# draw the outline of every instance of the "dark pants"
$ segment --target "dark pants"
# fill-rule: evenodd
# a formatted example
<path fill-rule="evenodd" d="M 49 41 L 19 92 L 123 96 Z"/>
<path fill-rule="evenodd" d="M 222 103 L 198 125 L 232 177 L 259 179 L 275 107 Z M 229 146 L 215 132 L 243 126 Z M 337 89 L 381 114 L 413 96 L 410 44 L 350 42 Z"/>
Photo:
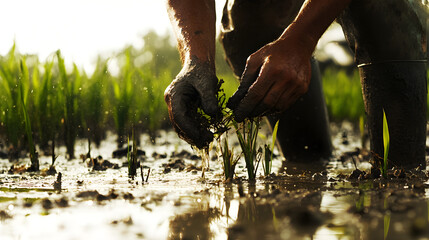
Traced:
<path fill-rule="evenodd" d="M 371 147 L 375 161 L 383 156 L 382 127 L 382 113 L 384 108 L 388 120 L 391 141 L 389 159 L 390 166 L 414 167 L 425 164 L 426 114 L 426 70 L 425 63 L 421 61 L 425 55 L 423 48 L 425 37 L 425 29 L 408 0 L 354 0 L 338 19 L 343 28 L 346 38 L 355 54 L 356 63 L 362 67 L 359 68 L 368 122 Z M 242 74 L 248 56 L 266 44 L 278 38 L 287 26 L 292 22 L 302 5 L 303 0 L 228 0 L 223 12 L 221 38 L 228 62 L 238 77 Z M 314 160 L 331 155 L 331 142 L 325 104 L 318 72 L 317 64 L 313 62 L 312 76 L 309 91 L 288 110 L 278 116 L 280 120 L 278 138 L 284 156 L 289 160 Z M 272 116 L 271 123 L 275 122 Z"/>

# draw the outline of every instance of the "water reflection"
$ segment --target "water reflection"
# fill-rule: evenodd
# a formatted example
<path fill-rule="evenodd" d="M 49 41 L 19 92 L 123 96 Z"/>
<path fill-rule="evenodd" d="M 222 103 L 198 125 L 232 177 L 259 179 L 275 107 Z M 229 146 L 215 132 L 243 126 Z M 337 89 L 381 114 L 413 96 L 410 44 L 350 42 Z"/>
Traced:
<path fill-rule="evenodd" d="M 170 222 L 170 239 L 331 239 L 413 239 L 429 237 L 429 202 L 425 194 L 425 188 L 420 188 L 422 183 L 405 181 L 392 181 L 374 180 L 354 183 L 344 180 L 338 179 L 334 182 L 326 180 L 315 180 L 313 171 L 296 173 L 297 175 L 288 174 L 274 179 L 261 180 L 255 185 L 245 183 L 224 185 L 213 189 L 200 196 L 201 201 L 189 207 L 189 211 L 175 216 Z"/>

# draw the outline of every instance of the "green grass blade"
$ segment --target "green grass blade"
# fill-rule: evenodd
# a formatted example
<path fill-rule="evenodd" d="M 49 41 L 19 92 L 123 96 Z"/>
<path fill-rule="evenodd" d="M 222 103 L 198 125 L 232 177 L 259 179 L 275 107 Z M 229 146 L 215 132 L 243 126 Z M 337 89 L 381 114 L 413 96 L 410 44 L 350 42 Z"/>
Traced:
<path fill-rule="evenodd" d="M 271 163 L 272 161 L 274 148 L 276 140 L 278 130 L 279 122 L 280 121 L 279 119 L 276 123 L 272 133 L 272 138 L 271 153 Z M 270 165 L 271 167 L 271 164 Z"/>
<path fill-rule="evenodd" d="M 30 153 L 31 166 L 31 170 L 36 171 L 40 170 L 39 169 L 39 163 L 37 154 L 35 150 L 35 146 L 33 141 L 31 125 L 30 119 L 26 108 L 25 100 L 25 96 L 23 86 L 23 82 L 24 80 L 28 80 L 28 69 L 25 62 L 25 59 L 23 59 L 20 64 L 22 76 L 21 79 L 18 79 L 18 84 L 20 92 L 21 107 L 22 107 L 25 123 L 25 128 L 28 140 L 29 149 Z"/>
<path fill-rule="evenodd" d="M 383 167 L 382 172 L 384 177 L 387 177 L 387 165 L 390 142 L 390 139 L 388 125 L 386 115 L 384 109 L 383 110 L 383 136 L 384 152 L 383 163 Z"/>

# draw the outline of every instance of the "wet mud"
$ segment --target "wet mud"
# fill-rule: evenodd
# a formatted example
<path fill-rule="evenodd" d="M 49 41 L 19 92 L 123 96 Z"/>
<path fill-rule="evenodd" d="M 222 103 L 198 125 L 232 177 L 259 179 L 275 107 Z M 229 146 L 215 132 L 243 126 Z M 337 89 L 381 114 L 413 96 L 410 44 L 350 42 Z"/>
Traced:
<path fill-rule="evenodd" d="M 236 166 L 236 178 L 227 184 L 223 180 L 222 162 L 212 155 L 203 179 L 201 161 L 187 144 L 180 140 L 174 132 L 160 132 L 156 145 L 152 145 L 150 136 L 142 135 L 140 149 L 146 152 L 139 157 L 142 168 L 134 179 L 129 178 L 126 156 L 111 157 L 116 146 L 115 137 L 111 136 L 90 154 L 97 160 L 67 160 L 60 156 L 65 156 L 65 148 L 59 148 L 60 157 L 55 162 L 56 174 L 50 175 L 33 172 L 10 172 L 11 164 L 22 165 L 30 161 L 25 159 L 18 163 L 12 163 L 7 160 L 0 160 L 0 231 L 1 239 L 233 239 L 424 239 L 429 237 L 429 185 L 426 168 L 409 171 L 398 169 L 390 170 L 388 179 L 380 178 L 369 162 L 367 152 L 361 149 L 360 136 L 350 124 L 331 125 L 335 150 L 334 158 L 320 164 L 306 164 L 283 161 L 277 151 L 273 164 L 273 174 L 265 178 L 260 168 L 256 182 L 250 184 L 246 179 L 247 173 L 242 161 Z M 41 168 L 49 168 L 51 162 L 49 157 L 41 157 Z M 78 143 L 77 153 L 87 153 L 86 142 Z M 96 162 L 103 168 L 96 169 Z"/>

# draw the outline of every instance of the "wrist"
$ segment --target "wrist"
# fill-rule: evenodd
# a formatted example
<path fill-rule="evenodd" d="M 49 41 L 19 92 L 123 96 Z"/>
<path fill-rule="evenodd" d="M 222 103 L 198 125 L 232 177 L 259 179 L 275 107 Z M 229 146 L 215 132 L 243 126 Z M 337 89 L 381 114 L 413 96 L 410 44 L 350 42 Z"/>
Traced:
<path fill-rule="evenodd" d="M 301 31 L 298 29 L 294 28 L 294 26 L 290 25 L 284 32 L 275 42 L 280 45 L 282 49 L 290 49 L 292 45 L 294 49 L 302 54 L 307 55 L 310 57 L 313 53 L 318 41 L 318 39 L 310 34 L 306 31 Z"/>
<path fill-rule="evenodd" d="M 216 73 L 215 66 L 214 62 L 207 58 L 200 58 L 194 55 L 191 56 L 187 57 L 186 56 L 181 73 L 184 74 L 195 71 L 199 72 L 203 72 L 206 74 L 216 76 Z"/>
<path fill-rule="evenodd" d="M 188 51 L 183 57 L 182 55 L 183 63 L 183 67 L 187 67 L 195 65 L 204 65 L 208 67 L 211 71 L 215 72 L 215 62 L 214 57 L 207 53 L 196 51 Z"/>

